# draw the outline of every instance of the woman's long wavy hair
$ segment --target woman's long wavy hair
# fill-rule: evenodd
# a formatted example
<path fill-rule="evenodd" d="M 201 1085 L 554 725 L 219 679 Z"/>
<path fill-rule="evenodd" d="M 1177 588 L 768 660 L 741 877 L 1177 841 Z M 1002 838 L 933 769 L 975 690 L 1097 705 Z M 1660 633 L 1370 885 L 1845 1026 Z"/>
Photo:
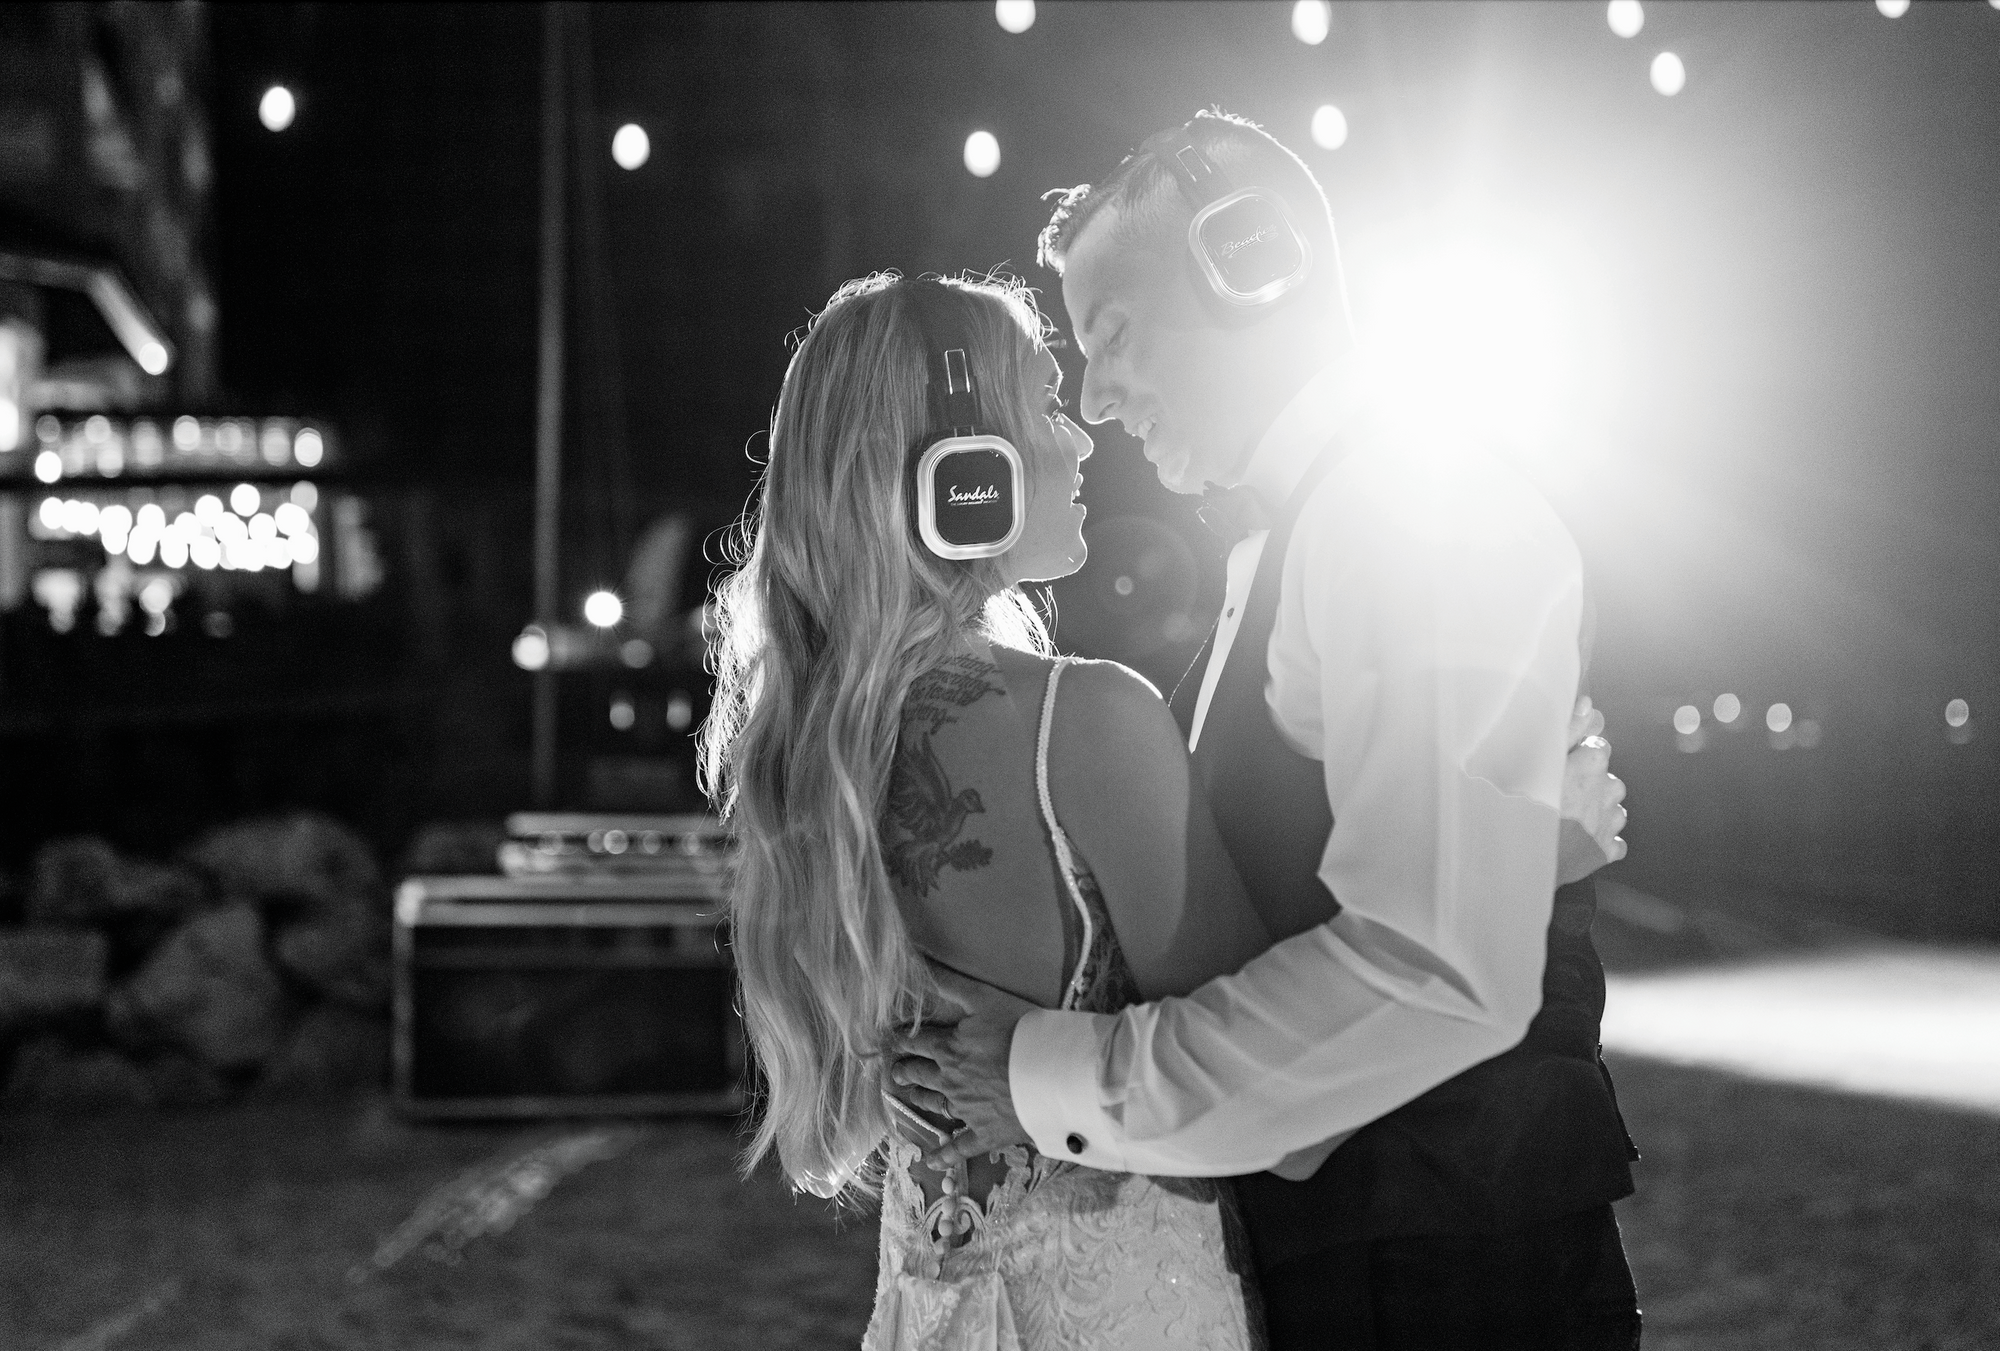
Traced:
<path fill-rule="evenodd" d="M 878 843 L 904 700 L 914 680 L 958 652 L 969 630 L 992 642 L 1046 653 L 1050 645 L 1039 614 L 994 560 L 948 561 L 930 554 L 911 526 L 909 456 L 928 428 L 927 349 L 914 308 L 916 287 L 942 288 L 931 300 L 961 310 L 982 422 L 1024 449 L 1048 434 L 1028 373 L 1045 331 L 1029 292 L 1014 280 L 907 280 L 881 273 L 843 285 L 809 326 L 789 365 L 772 423 L 760 505 L 736 526 L 729 555 L 740 567 L 716 590 L 715 699 L 700 738 L 704 787 L 741 842 L 729 914 L 745 1024 L 763 1083 L 762 1111 L 743 1161 L 746 1172 L 774 1147 L 794 1185 L 826 1197 L 874 1185 L 868 1163 L 890 1126 L 880 1091 L 884 1034 L 916 1021 L 929 979 L 899 911 Z"/>

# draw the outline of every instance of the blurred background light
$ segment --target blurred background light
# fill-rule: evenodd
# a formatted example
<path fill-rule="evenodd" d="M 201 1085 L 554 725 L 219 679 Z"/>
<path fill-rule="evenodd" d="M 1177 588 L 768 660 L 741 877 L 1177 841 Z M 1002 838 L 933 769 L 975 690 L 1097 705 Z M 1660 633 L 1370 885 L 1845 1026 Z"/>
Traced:
<path fill-rule="evenodd" d="M 53 450 L 43 450 L 37 456 L 34 463 L 35 476 L 41 483 L 54 484 L 62 475 L 62 465 L 60 456 Z"/>
<path fill-rule="evenodd" d="M 996 138 L 990 131 L 976 130 L 969 135 L 965 143 L 963 155 L 965 168 L 976 177 L 983 178 L 991 176 L 1000 165 L 1000 149 Z"/>
<path fill-rule="evenodd" d="M 1790 728 L 1793 720 L 1793 713 L 1789 706 L 1781 701 L 1771 705 L 1767 710 L 1765 721 L 1768 729 L 1774 733 L 1782 733 Z"/>
<path fill-rule="evenodd" d="M 614 161 L 622 168 L 629 171 L 636 170 L 644 165 L 650 157 L 650 139 L 644 128 L 635 123 L 626 123 L 617 129 L 612 139 L 611 151 Z"/>
<path fill-rule="evenodd" d="M 1036 19 L 1036 6 L 1034 0 L 995 0 L 995 18 L 1000 28 L 1011 34 L 1022 34 L 1032 27 Z"/>
<path fill-rule="evenodd" d="M 310 481 L 301 481 L 293 485 L 290 494 L 291 501 L 308 513 L 316 508 L 318 501 L 318 486 Z"/>
<path fill-rule="evenodd" d="M 296 101 L 290 90 L 282 85 L 273 85 L 265 91 L 260 101 L 258 110 L 259 118 L 266 129 L 272 132 L 283 132 L 293 123 L 296 113 Z"/>
<path fill-rule="evenodd" d="M 514 663 L 523 670 L 538 671 L 546 667 L 550 656 L 550 644 L 547 634 L 540 626 L 531 624 L 525 627 L 512 643 L 511 653 Z"/>
<path fill-rule="evenodd" d="M 1742 707 L 1740 699 L 1732 693 L 1723 693 L 1713 703 L 1713 713 L 1717 721 L 1724 724 L 1734 724 L 1741 715 Z"/>
<path fill-rule="evenodd" d="M 620 731 L 629 731 L 636 724 L 636 708 L 630 697 L 622 694 L 613 698 L 609 707 L 609 722 L 614 729 Z"/>
<path fill-rule="evenodd" d="M 231 508 L 237 515 L 246 519 L 258 513 L 261 503 L 261 495 L 255 485 L 247 483 L 240 483 L 231 490 L 229 501 Z"/>
<path fill-rule="evenodd" d="M 1331 104 L 1325 104 L 1316 109 L 1311 119 L 1311 135 L 1314 143 L 1324 150 L 1336 150 L 1346 142 L 1348 135 L 1348 124 L 1345 116 L 1339 108 Z"/>
<path fill-rule="evenodd" d="M 1610 0 L 1607 10 L 1607 21 L 1611 30 L 1620 38 L 1630 38 L 1635 36 L 1643 29 L 1644 15 L 1640 0 Z"/>
<path fill-rule="evenodd" d="M 1910 9 L 1911 0 L 1875 0 L 1875 6 L 1879 13 L 1886 17 L 1893 19 L 1903 16 Z"/>
<path fill-rule="evenodd" d="M 1816 748 L 1822 740 L 1824 730 L 1815 719 L 1807 718 L 1799 721 L 1796 725 L 1795 732 L 1798 746 L 1808 750 Z"/>
<path fill-rule="evenodd" d="M 1945 707 L 1945 721 L 1949 727 L 1958 728 L 1965 726 L 1969 720 L 1970 712 L 1968 702 L 1962 698 L 1952 698 Z M 2000 7 L 2000 0 L 1996 0 L 1996 7 Z"/>
<path fill-rule="evenodd" d="M 1326 0 L 1297 0 L 1292 12 L 1291 25 L 1294 36 L 1303 43 L 1316 46 L 1324 42 L 1330 31 L 1331 9 Z"/>
<path fill-rule="evenodd" d="M 294 455 L 300 465 L 309 468 L 316 467 L 324 455 L 324 441 L 322 435 L 316 430 L 310 427 L 300 429 L 294 440 Z"/>
<path fill-rule="evenodd" d="M 159 375 L 165 372 L 169 364 L 169 355 L 165 347 L 158 341 L 148 340 L 141 345 L 136 355 L 137 362 L 148 375 Z"/>
<path fill-rule="evenodd" d="M 609 628 L 618 624 L 624 613 L 623 601 L 614 593 L 607 590 L 599 590 L 590 594 L 584 602 L 583 611 L 585 619 L 593 625 L 602 628 Z"/>
<path fill-rule="evenodd" d="M 1683 61 L 1671 51 L 1658 54 L 1651 63 L 1650 76 L 1652 85 L 1657 92 L 1670 97 L 1680 92 L 1685 85 L 1686 75 Z"/>
<path fill-rule="evenodd" d="M 1673 724 L 1677 732 L 1690 737 L 1698 730 L 1701 724 L 1701 716 L 1699 710 L 1692 704 L 1680 706 L 1673 715 Z"/>

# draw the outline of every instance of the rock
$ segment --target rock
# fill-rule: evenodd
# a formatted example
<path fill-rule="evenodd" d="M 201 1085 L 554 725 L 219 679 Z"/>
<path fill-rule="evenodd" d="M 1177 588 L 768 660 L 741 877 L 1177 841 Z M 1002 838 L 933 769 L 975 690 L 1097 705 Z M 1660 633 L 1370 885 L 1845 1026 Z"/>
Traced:
<path fill-rule="evenodd" d="M 184 858 L 214 878 L 226 894 L 257 902 L 278 935 L 271 950 L 285 973 L 318 996 L 370 1010 L 387 1007 L 389 962 L 389 904 L 379 869 L 366 843 L 336 820 L 310 812 L 248 821 L 211 832 L 185 853 Z"/>
<path fill-rule="evenodd" d="M 417 831 L 404 851 L 399 871 L 401 875 L 484 875 L 499 873 L 498 850 L 507 837 L 505 827 L 498 821 L 429 822 Z"/>
<path fill-rule="evenodd" d="M 3 1094 L 11 1106 L 71 1109 L 150 1105 L 154 1100 L 153 1086 L 144 1071 L 130 1059 L 107 1047 L 77 1047 L 63 1037 L 50 1035 L 31 1039 L 18 1049 Z"/>
<path fill-rule="evenodd" d="M 90 930 L 42 927 L 0 931 L 0 1036 L 65 1015 L 95 1009 L 105 998 L 109 947 L 103 934 Z"/>
<path fill-rule="evenodd" d="M 255 905 L 238 902 L 191 918 L 164 939 L 133 977 L 113 990 L 106 1005 L 106 1025 L 115 1040 L 131 1048 L 178 1046 L 217 1071 L 246 1070 L 263 1062 L 278 1046 L 292 1010 L 281 980 L 265 955 L 265 927 Z"/>
<path fill-rule="evenodd" d="M 115 974 L 133 969 L 157 940 L 178 921 L 207 904 L 211 894 L 200 875 L 183 866 L 150 862 L 126 856 L 100 837 L 78 836 L 49 842 L 36 854 L 23 910 L 24 921 L 31 926 L 102 927 L 111 938 L 110 969 Z"/>
<path fill-rule="evenodd" d="M 387 1080 L 390 1030 L 387 1020 L 328 1003 L 305 1014 L 284 1045 L 269 1062 L 258 1085 L 258 1093 L 276 1096 L 324 1096 L 380 1086 Z"/>
<path fill-rule="evenodd" d="M 280 817 L 254 819 L 214 830 L 184 852 L 183 858 L 215 879 L 226 895 L 256 900 L 268 910 L 315 916 L 352 913 L 387 920 L 387 900 L 379 868 L 369 847 L 347 827 L 321 814 L 302 812 Z"/>
<path fill-rule="evenodd" d="M 281 931 L 273 949 L 279 967 L 309 989 L 324 998 L 362 1011 L 380 1012 L 388 1008 L 390 981 L 388 933 L 378 925 L 358 923 L 350 919 L 306 920 L 290 924 Z"/>

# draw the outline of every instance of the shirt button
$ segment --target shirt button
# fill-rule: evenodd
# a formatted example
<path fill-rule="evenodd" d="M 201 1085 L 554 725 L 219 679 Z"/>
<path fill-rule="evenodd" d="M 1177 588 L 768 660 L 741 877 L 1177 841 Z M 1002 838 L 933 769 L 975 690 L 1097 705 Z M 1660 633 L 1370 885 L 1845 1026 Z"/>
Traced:
<path fill-rule="evenodd" d="M 1229 607 L 1224 611 L 1225 617 L 1233 617 L 1235 612 L 1233 607 Z"/>
<path fill-rule="evenodd" d="M 1066 1139 L 1066 1146 L 1072 1154 L 1079 1155 L 1083 1153 L 1087 1147 L 1087 1142 L 1084 1137 L 1077 1133 L 1070 1133 Z"/>

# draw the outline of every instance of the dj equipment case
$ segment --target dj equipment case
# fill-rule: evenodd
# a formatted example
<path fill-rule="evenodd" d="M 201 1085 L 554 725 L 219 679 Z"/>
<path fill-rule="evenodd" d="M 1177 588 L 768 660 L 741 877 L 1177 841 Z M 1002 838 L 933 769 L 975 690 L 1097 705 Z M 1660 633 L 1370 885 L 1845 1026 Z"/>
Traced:
<path fill-rule="evenodd" d="M 745 1054 L 722 924 L 728 870 L 687 867 L 644 874 L 412 877 L 401 884 L 395 906 L 393 1092 L 400 1110 L 417 1117 L 520 1117 L 737 1111 L 744 1102 Z"/>

